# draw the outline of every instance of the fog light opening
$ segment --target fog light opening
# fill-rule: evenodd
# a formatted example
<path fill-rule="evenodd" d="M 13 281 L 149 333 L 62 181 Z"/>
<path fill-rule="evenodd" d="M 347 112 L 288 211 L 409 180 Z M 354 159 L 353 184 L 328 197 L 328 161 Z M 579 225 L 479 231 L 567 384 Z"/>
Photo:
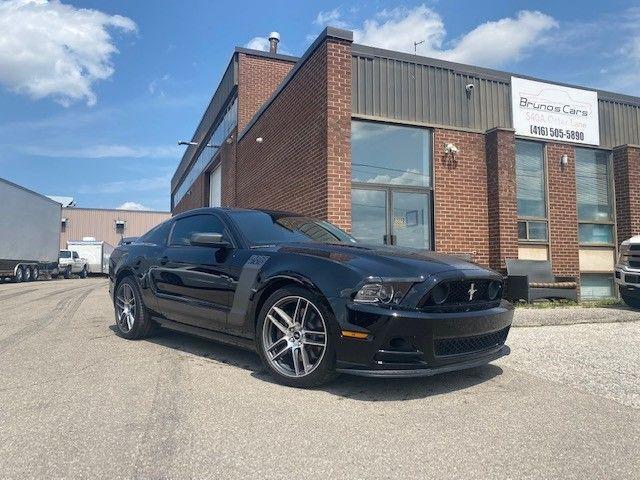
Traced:
<path fill-rule="evenodd" d="M 441 283 L 433 288 L 431 294 L 432 301 L 437 305 L 440 305 L 444 303 L 449 295 L 450 291 L 450 287 L 449 283 Z"/>

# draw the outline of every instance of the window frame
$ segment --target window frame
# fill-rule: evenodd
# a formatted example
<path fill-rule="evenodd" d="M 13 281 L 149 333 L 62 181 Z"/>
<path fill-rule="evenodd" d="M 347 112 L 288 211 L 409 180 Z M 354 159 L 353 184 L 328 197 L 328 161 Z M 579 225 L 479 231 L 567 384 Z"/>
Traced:
<path fill-rule="evenodd" d="M 419 193 L 428 195 L 429 199 L 429 234 L 427 240 L 429 251 L 435 251 L 435 218 L 436 214 L 435 209 L 435 160 L 434 129 L 430 127 L 407 123 L 379 120 L 365 119 L 360 117 L 352 116 L 351 123 L 356 122 L 383 125 L 392 125 L 398 127 L 404 127 L 423 130 L 429 138 L 430 144 L 430 148 L 426 151 L 430 155 L 429 168 L 429 185 L 426 186 L 361 182 L 354 181 L 352 176 L 351 181 L 350 196 L 352 190 L 381 190 L 385 191 L 385 199 L 387 230 L 386 236 L 390 230 L 394 236 L 392 227 L 390 227 L 393 213 L 392 211 L 393 205 L 392 197 L 394 192 Z"/>
<path fill-rule="evenodd" d="M 536 144 L 542 146 L 542 165 L 545 208 L 545 217 L 541 217 L 520 215 L 517 209 L 518 198 L 517 185 L 518 180 L 517 171 L 517 145 L 514 145 L 514 158 L 516 177 L 516 212 L 518 228 L 518 243 L 525 245 L 544 245 L 548 246 L 550 242 L 549 238 L 551 234 L 550 230 L 549 213 L 549 199 L 548 176 L 547 147 L 547 143 L 528 139 L 515 137 L 515 143 L 523 142 Z M 529 233 L 530 228 L 529 223 L 546 223 L 547 239 L 531 239 Z M 519 224 L 525 222 L 527 238 L 521 239 L 519 233 Z"/>
<path fill-rule="evenodd" d="M 577 173 L 577 158 L 576 151 L 579 149 L 597 152 L 603 152 L 607 154 L 607 167 L 608 201 L 611 211 L 611 220 L 590 220 L 584 221 L 580 220 L 578 198 L 578 177 L 575 172 L 576 196 L 576 210 L 578 221 L 578 243 L 580 247 L 613 247 L 617 256 L 617 227 L 615 189 L 615 185 L 613 165 L 613 152 L 609 150 L 600 148 L 591 148 L 587 146 L 581 147 L 576 146 L 574 149 L 574 169 Z M 582 242 L 580 239 L 580 225 L 607 225 L 611 226 L 612 234 L 612 242 Z"/>
<path fill-rule="evenodd" d="M 173 223 L 170 230 L 167 238 L 166 247 L 175 248 L 183 248 L 187 247 L 196 248 L 211 248 L 209 247 L 203 247 L 191 245 L 172 244 L 172 239 L 175 228 L 179 221 L 196 216 L 212 216 L 218 219 L 223 226 L 222 238 L 230 243 L 232 248 L 238 248 L 238 244 L 235 237 L 224 218 L 216 213 L 212 212 L 194 212 L 194 213 L 176 218 L 172 219 Z"/>

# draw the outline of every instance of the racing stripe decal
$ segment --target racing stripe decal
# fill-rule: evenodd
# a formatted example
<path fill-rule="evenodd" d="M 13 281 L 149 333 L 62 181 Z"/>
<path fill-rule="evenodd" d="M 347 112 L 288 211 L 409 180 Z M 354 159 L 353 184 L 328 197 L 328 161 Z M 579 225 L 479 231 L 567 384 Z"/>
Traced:
<path fill-rule="evenodd" d="M 228 326 L 236 330 L 241 328 L 244 324 L 249 304 L 249 298 L 251 294 L 251 290 L 262 267 L 269 259 L 269 256 L 259 255 L 252 255 L 247 261 L 243 267 L 236 287 L 233 304 L 228 316 Z"/>

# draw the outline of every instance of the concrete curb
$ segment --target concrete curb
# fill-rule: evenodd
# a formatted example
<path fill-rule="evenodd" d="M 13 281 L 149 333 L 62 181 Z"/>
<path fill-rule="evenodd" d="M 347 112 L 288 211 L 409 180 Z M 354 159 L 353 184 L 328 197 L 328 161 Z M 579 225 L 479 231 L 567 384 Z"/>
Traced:
<path fill-rule="evenodd" d="M 513 327 L 530 327 L 541 326 L 570 325 L 590 323 L 611 323 L 640 321 L 640 311 L 618 306 L 612 307 L 577 307 L 539 308 L 516 308 L 513 323 Z"/>

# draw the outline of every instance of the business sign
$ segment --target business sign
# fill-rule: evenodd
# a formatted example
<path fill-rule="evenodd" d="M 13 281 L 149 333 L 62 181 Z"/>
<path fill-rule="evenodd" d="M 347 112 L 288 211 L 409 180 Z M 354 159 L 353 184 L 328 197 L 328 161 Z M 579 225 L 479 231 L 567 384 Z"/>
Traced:
<path fill-rule="evenodd" d="M 515 77 L 511 77 L 512 112 L 514 129 L 517 135 L 539 138 L 547 140 L 599 145 L 599 125 L 597 92 L 584 90 L 529 80 Z"/>

